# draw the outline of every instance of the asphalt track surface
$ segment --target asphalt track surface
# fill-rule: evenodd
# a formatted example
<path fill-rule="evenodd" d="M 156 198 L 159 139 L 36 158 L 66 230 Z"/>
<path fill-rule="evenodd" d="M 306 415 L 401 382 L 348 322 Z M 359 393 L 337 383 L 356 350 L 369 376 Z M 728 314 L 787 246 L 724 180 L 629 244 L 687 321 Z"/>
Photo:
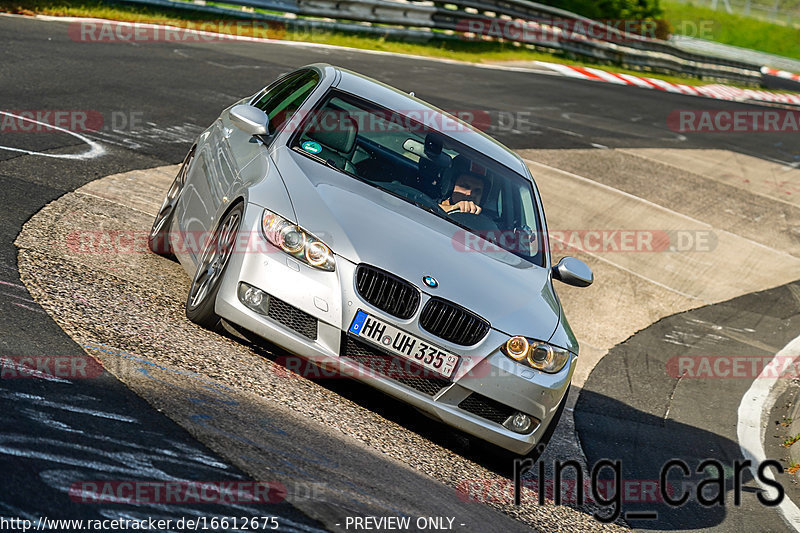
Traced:
<path fill-rule="evenodd" d="M 735 463 L 744 461 L 737 441 L 736 428 L 725 415 L 731 399 L 742 398 L 753 379 L 704 378 L 702 373 L 677 374 L 663 380 L 665 366 L 681 357 L 745 358 L 749 361 L 770 357 L 796 337 L 800 328 L 800 304 L 796 283 L 744 296 L 722 303 L 670 316 L 643 330 L 610 351 L 595 368 L 578 401 L 575 413 L 581 444 L 588 457 L 613 457 L 622 460 L 623 479 L 659 480 L 662 466 L 672 459 L 682 460 L 694 472 L 702 461 L 709 458 L 719 461 L 724 470 L 724 507 L 717 505 L 703 506 L 698 502 L 696 484 L 705 477 L 694 474 L 684 476 L 691 496 L 687 505 L 677 508 L 649 501 L 631 501 L 624 506 L 627 512 L 658 512 L 658 520 L 631 521 L 633 526 L 645 530 L 723 530 L 730 515 L 758 517 L 759 523 L 749 522 L 754 531 L 779 531 L 786 527 L 777 517 L 764 512 L 750 497 L 756 492 L 753 487 L 744 486 L 742 508 L 734 510 L 733 470 Z M 668 478 L 680 480 L 676 469 Z M 783 460 L 785 453 L 767 456 Z M 677 491 L 672 497 L 679 498 L 682 491 Z M 708 498 L 716 492 L 708 490 Z"/>
<path fill-rule="evenodd" d="M 0 30 L 4 53 L 0 66 L 0 92 L 4 110 L 69 109 L 95 110 L 105 117 L 138 117 L 148 125 L 143 135 L 108 130 L 93 135 L 107 150 L 103 157 L 78 161 L 0 150 L 0 193 L 3 204 L 0 244 L 0 295 L 5 312 L 0 320 L 0 349 L 3 355 L 80 355 L 84 353 L 28 295 L 17 274 L 17 251 L 13 243 L 23 224 L 46 204 L 96 178 L 120 172 L 178 163 L 193 139 L 228 102 L 254 92 L 280 74 L 304 64 L 323 60 L 371 75 L 450 110 L 479 109 L 492 113 L 528 111 L 535 117 L 527 126 L 491 132 L 514 149 L 653 149 L 686 147 L 686 138 L 665 128 L 666 117 L 677 109 L 754 109 L 746 106 L 548 76 L 322 48 L 235 43 L 179 44 L 75 43 L 68 38 L 67 23 L 1 17 Z M 109 513 L 103 507 L 76 503 L 64 493 L 67 480 L 89 479 L 99 463 L 113 463 L 129 476 L 147 479 L 231 479 L 245 476 L 110 376 L 90 381 L 2 380 L 2 470 L 0 514 L 32 517 L 103 517 Z M 646 353 L 667 357 L 686 347 L 664 341 L 664 328 L 693 327 L 698 335 L 717 324 L 754 330 L 752 338 L 777 352 L 797 332 L 796 303 L 789 288 L 752 295 L 667 318 L 610 351 L 588 379 L 575 410 L 577 431 L 590 465 L 604 457 L 622 459 L 627 479 L 654 479 L 652 468 L 668 457 L 736 459 L 735 408 L 748 382 L 730 382 L 711 396 L 706 382 L 685 392 L 686 412 L 679 422 L 664 422 L 663 370 L 648 377 Z M 631 521 L 636 528 L 662 530 L 713 528 L 723 531 L 786 529 L 776 511 L 753 504 L 752 488 L 748 504 L 740 508 L 660 510 L 658 521 Z M 800 163 L 800 149 L 785 134 L 752 135 L 709 134 L 690 136 L 691 149 L 719 149 L 787 164 Z M 2 134 L 0 145 L 53 154 L 74 153 L 86 146 L 71 135 Z M 286 504 L 273 511 L 299 528 L 319 526 Z M 157 450 L 149 464 L 128 465 L 126 451 Z M 138 508 L 126 512 L 147 515 L 149 510 Z M 625 373 L 629 388 L 619 386 Z M 744 349 L 740 343 L 725 349 Z"/>

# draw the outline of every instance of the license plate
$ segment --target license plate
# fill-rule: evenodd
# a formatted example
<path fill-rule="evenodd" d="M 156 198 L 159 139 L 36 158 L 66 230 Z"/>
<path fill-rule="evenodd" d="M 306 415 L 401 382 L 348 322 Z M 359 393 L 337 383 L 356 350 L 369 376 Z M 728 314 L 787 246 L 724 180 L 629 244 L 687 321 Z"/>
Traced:
<path fill-rule="evenodd" d="M 414 336 L 370 315 L 359 309 L 349 329 L 350 333 L 383 348 L 387 352 L 413 362 L 426 369 L 431 370 L 447 378 L 451 377 L 459 361 L 459 356 L 444 351 L 419 338 Z"/>

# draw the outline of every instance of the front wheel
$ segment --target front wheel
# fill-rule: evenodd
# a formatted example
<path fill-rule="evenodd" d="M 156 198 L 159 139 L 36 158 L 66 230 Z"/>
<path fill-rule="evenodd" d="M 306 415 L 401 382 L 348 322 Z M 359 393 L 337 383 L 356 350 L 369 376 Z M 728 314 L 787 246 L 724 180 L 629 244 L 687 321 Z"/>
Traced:
<path fill-rule="evenodd" d="M 202 255 L 187 298 L 186 307 L 186 315 L 189 320 L 205 328 L 214 329 L 219 322 L 219 317 L 215 312 L 215 304 L 225 269 L 235 246 L 238 231 L 241 225 L 244 208 L 241 202 L 230 210 L 223 218 L 211 238 Z"/>

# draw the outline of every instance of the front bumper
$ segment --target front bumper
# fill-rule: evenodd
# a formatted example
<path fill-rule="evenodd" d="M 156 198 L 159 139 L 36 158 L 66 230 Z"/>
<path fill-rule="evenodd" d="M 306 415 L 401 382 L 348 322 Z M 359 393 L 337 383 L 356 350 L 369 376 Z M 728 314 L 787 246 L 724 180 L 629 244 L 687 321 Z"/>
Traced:
<path fill-rule="evenodd" d="M 226 269 L 215 307 L 217 314 L 229 322 L 250 331 L 303 358 L 364 382 L 460 430 L 518 454 L 526 454 L 536 446 L 550 424 L 567 389 L 576 364 L 575 355 L 559 373 L 549 374 L 537 371 L 509 359 L 499 349 L 509 336 L 492 329 L 476 346 L 463 347 L 431 335 L 417 325 L 420 311 L 429 297 L 421 288 L 422 300 L 416 314 L 408 320 L 402 320 L 387 314 L 362 300 L 355 287 L 355 264 L 337 256 L 335 272 L 319 271 L 295 260 L 270 244 L 261 235 L 260 222 L 263 209 L 255 204 L 247 204 L 241 232 L 248 232 L 252 239 L 261 238 L 262 242 L 233 254 Z M 420 381 L 404 379 L 398 374 L 376 371 L 364 362 L 371 352 L 386 357 L 381 352 L 346 333 L 359 309 L 461 357 L 461 362 L 450 380 L 434 379 L 420 386 Z M 269 316 L 250 309 L 239 300 L 239 289 L 241 282 L 258 288 L 280 303 L 286 313 Z M 502 425 L 503 414 L 523 412 L 540 422 L 527 434 L 516 433 Z M 316 335 L 310 334 L 307 328 L 298 326 L 299 321 L 316 322 Z"/>

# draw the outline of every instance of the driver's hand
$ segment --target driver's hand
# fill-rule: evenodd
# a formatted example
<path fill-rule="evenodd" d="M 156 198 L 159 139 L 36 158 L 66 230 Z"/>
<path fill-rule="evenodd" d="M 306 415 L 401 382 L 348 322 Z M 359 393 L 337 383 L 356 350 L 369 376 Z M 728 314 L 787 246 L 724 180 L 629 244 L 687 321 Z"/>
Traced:
<path fill-rule="evenodd" d="M 462 200 L 453 205 L 447 212 L 450 213 L 454 212 L 458 212 L 476 214 L 480 214 L 482 209 L 478 205 L 471 201 L 466 200 Z"/>

